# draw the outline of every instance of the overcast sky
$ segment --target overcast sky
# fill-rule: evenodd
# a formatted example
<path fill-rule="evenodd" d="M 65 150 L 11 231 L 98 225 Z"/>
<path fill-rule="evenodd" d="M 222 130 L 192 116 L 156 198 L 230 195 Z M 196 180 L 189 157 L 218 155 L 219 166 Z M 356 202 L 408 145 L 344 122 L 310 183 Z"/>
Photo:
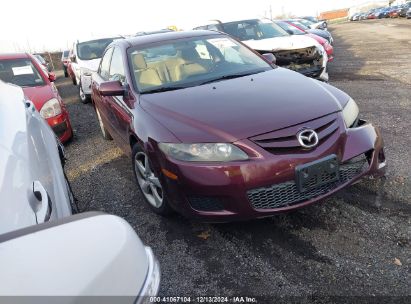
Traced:
<path fill-rule="evenodd" d="M 139 31 L 146 31 L 159 29 L 174 25 L 182 29 L 188 29 L 212 19 L 219 19 L 224 21 L 269 16 L 269 9 L 271 4 L 273 17 L 284 13 L 291 13 L 297 15 L 315 15 L 322 11 L 339 8 L 343 8 L 357 2 L 365 2 L 361 0 L 219 0 L 119 0 L 109 1 L 77 0 L 2 0 L 2 15 L 0 19 L 0 52 L 59 50 L 66 49 L 77 39 L 133 34 Z"/>

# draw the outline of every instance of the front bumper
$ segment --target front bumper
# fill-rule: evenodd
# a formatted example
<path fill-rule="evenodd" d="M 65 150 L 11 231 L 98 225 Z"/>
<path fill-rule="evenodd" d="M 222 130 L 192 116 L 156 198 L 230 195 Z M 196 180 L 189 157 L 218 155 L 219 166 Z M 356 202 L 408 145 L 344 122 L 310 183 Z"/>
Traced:
<path fill-rule="evenodd" d="M 329 196 L 367 175 L 380 176 L 384 174 L 385 164 L 383 149 L 383 143 L 379 130 L 370 124 L 364 124 L 359 127 L 346 130 L 341 120 L 339 130 L 312 150 L 296 152 L 285 151 L 273 152 L 262 148 L 249 138 L 236 143 L 253 156 L 247 161 L 215 164 L 180 162 L 162 155 L 159 163 L 161 167 L 176 174 L 179 179 L 175 180 L 162 176 L 163 182 L 168 194 L 171 206 L 185 216 L 209 222 L 221 222 L 261 218 L 296 209 L 312 204 Z M 341 167 L 345 169 L 344 178 L 338 182 L 308 194 L 300 195 L 292 188 L 295 181 L 295 167 L 299 165 L 323 158 L 332 154 L 336 154 Z M 356 159 L 363 156 L 365 160 L 364 166 L 353 168 L 347 167 L 352 159 Z M 279 193 L 273 191 L 279 187 L 288 187 L 290 191 L 279 197 Z"/>

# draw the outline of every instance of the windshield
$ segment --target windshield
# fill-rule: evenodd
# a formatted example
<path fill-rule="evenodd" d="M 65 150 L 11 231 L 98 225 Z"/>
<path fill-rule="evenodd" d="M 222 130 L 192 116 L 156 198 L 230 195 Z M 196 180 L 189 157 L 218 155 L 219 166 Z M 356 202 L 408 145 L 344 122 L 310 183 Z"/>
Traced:
<path fill-rule="evenodd" d="M 28 86 L 30 87 L 46 85 L 40 73 L 33 64 L 30 59 L 14 59 L 12 60 L 0 60 L 0 78 L 2 81 L 24 87 Z"/>
<path fill-rule="evenodd" d="M 138 91 L 145 93 L 164 90 L 179 89 L 203 84 L 209 82 L 217 81 L 266 71 L 273 68 L 268 63 L 259 57 L 250 50 L 227 36 L 217 35 L 197 37 L 172 41 L 168 41 L 153 47 L 140 49 L 134 48 L 129 51 L 129 60 L 133 68 L 134 84 Z"/>
<path fill-rule="evenodd" d="M 286 22 L 281 21 L 279 21 L 275 23 L 286 31 L 293 35 L 302 35 L 306 34 L 305 32 Z"/>
<path fill-rule="evenodd" d="M 69 51 L 67 50 L 62 52 L 64 53 L 62 54 L 64 58 L 68 57 Z"/>
<path fill-rule="evenodd" d="M 115 38 L 106 38 L 108 39 L 103 39 L 79 43 L 77 46 L 77 55 L 79 59 L 84 60 L 89 60 L 101 58 L 103 54 L 105 49 Z"/>
<path fill-rule="evenodd" d="M 258 40 L 278 37 L 289 36 L 289 34 L 277 25 L 271 22 L 263 22 L 259 20 L 245 20 L 247 21 L 242 21 L 226 23 L 221 24 L 223 31 L 228 34 L 237 38 L 242 41 L 251 40 Z"/>

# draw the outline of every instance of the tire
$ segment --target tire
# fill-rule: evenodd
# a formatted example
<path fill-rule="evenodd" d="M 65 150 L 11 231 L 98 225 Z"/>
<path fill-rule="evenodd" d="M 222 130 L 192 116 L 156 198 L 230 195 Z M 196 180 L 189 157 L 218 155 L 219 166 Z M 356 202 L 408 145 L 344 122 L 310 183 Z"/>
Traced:
<path fill-rule="evenodd" d="M 79 93 L 80 101 L 84 104 L 85 104 L 89 103 L 91 98 L 84 93 L 82 87 L 81 83 L 80 81 L 79 88 Z"/>
<path fill-rule="evenodd" d="M 132 149 L 132 165 L 135 178 L 138 186 L 146 202 L 152 210 L 156 213 L 164 216 L 171 214 L 173 210 L 171 208 L 168 202 L 167 195 L 165 191 L 163 191 L 164 188 L 161 184 L 160 180 L 152 168 L 151 162 L 144 150 L 140 146 L 139 144 L 135 144 Z"/>
<path fill-rule="evenodd" d="M 64 76 L 66 79 L 69 75 L 68 74 L 67 68 L 65 67 L 63 68 L 64 72 Z"/>
<path fill-rule="evenodd" d="M 96 109 L 96 113 L 99 124 L 101 130 L 102 136 L 105 140 L 112 140 L 112 137 L 105 127 L 98 109 L 97 110 L 97 106 Z"/>

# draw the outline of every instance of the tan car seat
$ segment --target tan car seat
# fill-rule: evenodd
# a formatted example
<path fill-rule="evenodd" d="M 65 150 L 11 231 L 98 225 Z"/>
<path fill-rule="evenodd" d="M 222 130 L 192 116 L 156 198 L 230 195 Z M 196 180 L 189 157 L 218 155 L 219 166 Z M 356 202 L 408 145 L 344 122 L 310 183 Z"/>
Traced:
<path fill-rule="evenodd" d="M 181 79 L 187 78 L 187 77 L 199 74 L 205 73 L 208 71 L 207 70 L 204 66 L 200 64 L 201 60 L 201 59 L 198 53 L 195 48 L 187 48 L 182 50 L 181 51 L 181 57 L 185 61 L 184 63 L 177 66 L 176 67 L 177 70 L 176 73 L 180 78 Z"/>
<path fill-rule="evenodd" d="M 163 84 L 156 69 L 148 67 L 143 55 L 138 53 L 133 56 L 133 62 L 134 70 L 136 77 L 137 81 L 139 84 L 141 88 L 151 87 L 158 86 L 162 84 Z"/>

